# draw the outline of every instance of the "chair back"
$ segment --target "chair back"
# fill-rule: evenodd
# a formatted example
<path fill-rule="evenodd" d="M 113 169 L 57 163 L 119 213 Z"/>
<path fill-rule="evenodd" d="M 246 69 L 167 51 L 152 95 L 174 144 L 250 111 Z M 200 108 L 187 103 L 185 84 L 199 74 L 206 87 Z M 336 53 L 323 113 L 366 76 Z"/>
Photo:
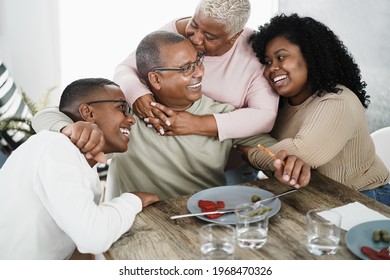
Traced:
<path fill-rule="evenodd" d="M 385 127 L 371 133 L 371 136 L 373 140 L 375 145 L 376 153 L 381 159 L 384 163 L 389 171 L 390 171 L 390 127 Z"/>

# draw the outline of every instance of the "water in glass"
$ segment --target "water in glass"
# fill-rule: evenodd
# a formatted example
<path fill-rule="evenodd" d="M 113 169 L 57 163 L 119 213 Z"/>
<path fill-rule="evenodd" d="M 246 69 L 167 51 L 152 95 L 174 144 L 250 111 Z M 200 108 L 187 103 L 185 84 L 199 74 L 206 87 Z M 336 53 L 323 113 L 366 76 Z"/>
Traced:
<path fill-rule="evenodd" d="M 315 255 L 321 256 L 322 255 L 331 255 L 336 253 L 338 249 L 339 239 L 337 236 L 332 236 L 322 237 L 315 234 L 313 234 L 308 236 L 307 242 L 308 242 L 307 248 L 309 252 Z"/>
<path fill-rule="evenodd" d="M 237 241 L 239 246 L 241 247 L 245 247 L 253 249 L 258 249 L 262 247 L 263 247 L 267 240 L 267 230 L 262 228 L 246 227 L 242 228 L 237 229 Z"/>

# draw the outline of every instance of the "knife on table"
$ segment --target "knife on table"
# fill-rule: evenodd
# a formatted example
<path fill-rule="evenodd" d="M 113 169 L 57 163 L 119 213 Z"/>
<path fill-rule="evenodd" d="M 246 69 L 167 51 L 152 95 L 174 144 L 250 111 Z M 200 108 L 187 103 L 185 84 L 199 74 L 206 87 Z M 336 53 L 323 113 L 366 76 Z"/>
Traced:
<path fill-rule="evenodd" d="M 170 219 L 175 219 L 187 217 L 200 216 L 212 214 L 222 214 L 231 213 L 235 211 L 235 208 L 229 208 L 225 209 L 220 209 L 216 211 L 207 212 L 203 212 L 187 214 L 171 216 Z M 254 203 L 254 207 L 258 207 L 260 204 L 270 200 L 276 199 L 277 198 L 291 193 L 297 191 L 297 189 L 291 189 L 293 190 L 289 190 L 278 195 L 263 199 Z"/>

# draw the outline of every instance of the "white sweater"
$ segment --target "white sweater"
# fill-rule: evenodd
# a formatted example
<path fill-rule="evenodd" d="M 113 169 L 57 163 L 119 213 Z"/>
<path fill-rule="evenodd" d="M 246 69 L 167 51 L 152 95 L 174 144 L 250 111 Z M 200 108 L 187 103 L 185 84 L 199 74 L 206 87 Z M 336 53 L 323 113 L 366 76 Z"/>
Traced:
<path fill-rule="evenodd" d="M 31 137 L 15 151 L 11 155 L 0 170 L 0 259 L 64 259 L 70 256 L 76 247 L 80 252 L 97 254 L 104 252 L 124 233 L 130 228 L 137 213 L 141 211 L 142 207 L 140 199 L 135 195 L 126 193 L 111 201 L 98 204 L 101 193 L 99 179 L 95 168 L 91 168 L 83 156 L 67 137 L 60 133 L 44 131 Z"/>

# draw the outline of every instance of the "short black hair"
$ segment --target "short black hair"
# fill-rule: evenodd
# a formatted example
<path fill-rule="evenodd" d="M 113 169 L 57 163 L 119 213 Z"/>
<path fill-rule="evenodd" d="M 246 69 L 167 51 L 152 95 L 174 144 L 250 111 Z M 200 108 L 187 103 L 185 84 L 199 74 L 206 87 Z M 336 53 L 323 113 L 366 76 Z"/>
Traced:
<path fill-rule="evenodd" d="M 365 90 L 367 83 L 361 80 L 361 75 L 360 70 L 354 59 L 338 36 L 324 24 L 310 17 L 300 17 L 295 13 L 288 16 L 284 14 L 277 15 L 271 19 L 269 23 L 259 26 L 258 30 L 253 33 L 249 39 L 253 49 L 259 59 L 260 63 L 265 64 L 265 51 L 267 43 L 276 37 L 283 37 L 292 43 L 298 46 L 307 64 L 308 70 L 308 81 L 312 91 L 321 95 L 327 92 L 338 92 L 337 84 L 342 84 L 354 92 L 357 96 L 364 107 L 367 108 L 369 103 L 369 97 Z"/>
<path fill-rule="evenodd" d="M 119 87 L 119 85 L 112 81 L 104 78 L 82 78 L 74 81 L 67 86 L 62 93 L 59 105 L 59 110 L 67 115 L 74 121 L 81 120 L 81 116 L 78 112 L 78 106 L 83 103 L 91 101 L 98 91 L 105 90 L 103 86 L 109 85 L 113 85 Z"/>

